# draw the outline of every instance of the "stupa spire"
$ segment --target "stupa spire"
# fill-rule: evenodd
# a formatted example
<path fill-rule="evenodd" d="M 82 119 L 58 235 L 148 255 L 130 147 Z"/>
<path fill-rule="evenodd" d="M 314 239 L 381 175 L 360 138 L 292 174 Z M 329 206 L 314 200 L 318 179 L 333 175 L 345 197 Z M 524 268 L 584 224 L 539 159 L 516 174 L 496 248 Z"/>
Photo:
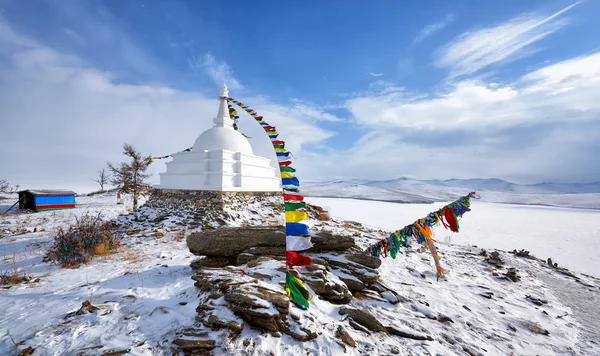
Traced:
<path fill-rule="evenodd" d="M 219 103 L 219 108 L 217 116 L 213 121 L 215 123 L 215 127 L 225 127 L 233 129 L 233 121 L 230 117 L 227 103 L 227 99 L 229 96 L 227 87 L 224 83 L 220 90 L 219 97 L 220 105 Z"/>

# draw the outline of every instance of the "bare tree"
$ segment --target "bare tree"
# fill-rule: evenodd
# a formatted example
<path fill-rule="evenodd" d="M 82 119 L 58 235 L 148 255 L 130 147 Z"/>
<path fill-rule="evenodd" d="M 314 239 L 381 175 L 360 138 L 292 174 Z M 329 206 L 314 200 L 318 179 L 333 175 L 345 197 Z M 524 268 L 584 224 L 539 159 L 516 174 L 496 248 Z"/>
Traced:
<path fill-rule="evenodd" d="M 104 186 L 108 184 L 111 178 L 109 173 L 103 168 L 103 169 L 98 171 L 98 179 L 92 179 L 92 180 L 100 185 L 102 194 L 104 191 Z"/>
<path fill-rule="evenodd" d="M 145 180 L 151 176 L 151 174 L 145 173 L 152 162 L 152 159 L 150 155 L 144 156 L 131 145 L 127 143 L 123 145 L 123 154 L 132 160 L 129 162 L 122 162 L 117 165 L 108 162 L 108 167 L 112 174 L 110 181 L 114 185 L 119 187 L 122 192 L 127 193 L 131 193 L 133 196 L 133 210 L 137 210 L 138 194 L 141 193 L 146 185 Z"/>
<path fill-rule="evenodd" d="M 9 194 L 14 192 L 18 187 L 17 185 L 17 188 L 13 188 L 11 187 L 9 182 L 3 179 L 0 179 L 0 194 L 4 193 L 5 194 Z"/>

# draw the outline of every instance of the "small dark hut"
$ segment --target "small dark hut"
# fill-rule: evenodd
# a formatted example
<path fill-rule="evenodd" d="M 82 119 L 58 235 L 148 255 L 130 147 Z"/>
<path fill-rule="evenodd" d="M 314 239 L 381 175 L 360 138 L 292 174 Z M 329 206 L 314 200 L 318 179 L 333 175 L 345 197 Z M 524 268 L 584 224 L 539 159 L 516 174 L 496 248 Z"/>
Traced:
<path fill-rule="evenodd" d="M 76 203 L 75 196 L 75 192 L 67 190 L 62 190 L 36 189 L 34 190 L 27 190 L 19 191 L 19 209 L 28 209 L 36 211 L 54 210 L 74 208 Z"/>

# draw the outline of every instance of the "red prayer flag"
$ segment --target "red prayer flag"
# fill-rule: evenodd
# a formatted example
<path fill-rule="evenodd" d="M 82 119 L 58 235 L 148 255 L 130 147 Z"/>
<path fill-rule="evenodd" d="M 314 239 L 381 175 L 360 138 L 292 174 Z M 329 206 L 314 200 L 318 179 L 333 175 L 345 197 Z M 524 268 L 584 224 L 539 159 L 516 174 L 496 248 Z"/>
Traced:
<path fill-rule="evenodd" d="M 283 196 L 284 198 L 284 202 L 289 201 L 296 201 L 300 202 L 303 201 L 304 197 L 302 195 L 286 194 L 284 192 Z"/>
<path fill-rule="evenodd" d="M 290 268 L 294 266 L 307 266 L 311 264 L 312 262 L 311 258 L 307 256 L 304 256 L 296 252 L 292 251 L 286 251 L 286 264 L 288 268 Z"/>
<path fill-rule="evenodd" d="M 288 166 L 292 164 L 293 163 L 289 160 L 287 161 L 282 161 L 278 162 L 279 164 L 279 166 Z"/>

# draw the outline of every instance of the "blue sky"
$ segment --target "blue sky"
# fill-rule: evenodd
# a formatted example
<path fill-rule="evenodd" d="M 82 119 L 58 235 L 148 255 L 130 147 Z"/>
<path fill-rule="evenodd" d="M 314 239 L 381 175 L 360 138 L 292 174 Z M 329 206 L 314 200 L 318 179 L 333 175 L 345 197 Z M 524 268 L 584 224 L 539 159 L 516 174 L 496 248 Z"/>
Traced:
<path fill-rule="evenodd" d="M 65 184 L 84 187 L 107 160 L 120 160 L 120 144 L 129 141 L 144 151 L 162 155 L 188 147 L 202 131 L 209 127 L 217 108 L 215 96 L 221 83 L 226 82 L 232 96 L 249 104 L 276 125 L 296 157 L 301 179 L 361 178 L 386 179 L 407 176 L 426 179 L 496 177 L 519 182 L 562 181 L 597 181 L 600 173 L 600 102 L 600 44 L 599 1 L 430 1 L 353 1 L 289 2 L 134 1 L 0 0 L 0 120 L 5 130 L 0 146 L 7 159 L 0 163 L 1 176 L 23 186 Z M 250 119 L 239 122 L 259 154 L 270 155 L 268 144 Z M 33 165 L 46 172 L 46 182 L 31 178 Z M 165 169 L 160 162 L 153 167 L 154 174 Z"/>

